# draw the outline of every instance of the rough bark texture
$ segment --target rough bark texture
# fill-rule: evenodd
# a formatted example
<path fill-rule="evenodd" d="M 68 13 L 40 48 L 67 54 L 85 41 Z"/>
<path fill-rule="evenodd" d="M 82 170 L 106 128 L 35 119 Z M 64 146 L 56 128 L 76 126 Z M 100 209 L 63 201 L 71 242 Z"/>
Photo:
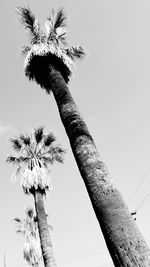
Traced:
<path fill-rule="evenodd" d="M 37 213 L 38 225 L 40 238 L 41 244 L 42 253 L 45 266 L 46 267 L 57 267 L 54 256 L 51 239 L 50 240 L 50 235 L 47 222 L 44 205 L 43 199 L 43 195 L 40 192 L 36 191 L 34 195 L 36 211 Z"/>
<path fill-rule="evenodd" d="M 139 266 L 141 267 L 150 266 L 150 251 L 130 213 L 120 193 L 116 187 L 112 182 L 110 178 L 106 167 L 99 155 L 89 131 L 80 114 L 64 80 L 59 72 L 54 69 L 51 69 L 49 77 L 55 99 L 57 103 L 60 115 L 62 121 L 70 141 L 71 147 L 80 172 L 85 184 L 103 234 L 108 248 L 115 266 L 119 267 L 122 266 Z"/>

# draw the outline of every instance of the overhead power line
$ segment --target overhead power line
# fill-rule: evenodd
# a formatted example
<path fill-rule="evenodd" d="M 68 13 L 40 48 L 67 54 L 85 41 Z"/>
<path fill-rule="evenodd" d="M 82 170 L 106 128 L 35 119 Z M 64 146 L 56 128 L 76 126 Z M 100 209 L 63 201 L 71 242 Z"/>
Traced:
<path fill-rule="evenodd" d="M 147 193 L 147 194 L 139 204 L 137 205 L 136 210 L 139 210 L 142 206 L 146 200 L 150 195 L 150 192 Z"/>
<path fill-rule="evenodd" d="M 135 196 L 138 191 L 142 185 L 143 183 L 146 179 L 148 175 L 149 173 L 150 175 L 150 167 L 143 177 L 141 181 L 138 185 L 135 190 L 131 196 L 129 200 L 130 203 Z"/>

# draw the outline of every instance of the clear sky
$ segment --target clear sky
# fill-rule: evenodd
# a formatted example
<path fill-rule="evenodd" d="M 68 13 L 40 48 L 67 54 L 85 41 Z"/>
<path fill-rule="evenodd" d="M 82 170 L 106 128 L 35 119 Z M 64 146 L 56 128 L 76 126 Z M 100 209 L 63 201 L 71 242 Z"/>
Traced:
<path fill-rule="evenodd" d="M 0 199 L 0 266 L 3 266 L 3 256 L 5 251 L 7 267 L 26 267 L 27 265 L 22 256 L 23 238 L 15 233 L 12 221 L 14 217 L 23 217 L 26 206 L 33 204 L 33 199 L 24 195 L 19 180 L 14 184 L 9 180 L 14 169 L 6 164 L 5 160 L 12 150 L 8 141 L 9 137 L 25 133 L 39 126 L 44 125 L 46 130 L 54 132 L 58 140 L 67 151 L 66 159 L 63 166 L 58 165 L 52 166 L 51 173 L 53 185 L 53 190 L 46 202 L 46 209 L 49 215 L 50 222 L 53 227 L 52 237 L 58 266 L 67 267 L 91 267 L 113 266 L 83 183 L 73 157 L 66 134 L 60 120 L 56 104 L 52 95 L 48 96 L 37 84 L 28 81 L 23 72 L 23 58 L 20 54 L 20 47 L 29 42 L 23 26 L 19 24 L 14 8 L 18 6 L 29 6 L 42 23 L 49 14 L 51 8 L 64 7 L 68 16 L 69 44 L 82 44 L 88 52 L 87 61 L 77 63 L 76 72 L 69 85 L 72 94 L 93 136 L 99 151 L 108 167 L 114 182 L 119 188 L 131 210 L 137 209 L 137 223 L 146 240 L 150 245 L 150 217 L 149 213 L 150 201 L 150 174 L 150 62 L 150 0 L 95 0 L 91 1 L 83 0 L 69 1 L 71 0 L 20 1 L 0 0 L 0 78 L 1 82 L 0 99 L 0 164 L 1 176 Z M 144 180 L 135 195 L 134 193 L 137 187 L 142 180 Z"/>

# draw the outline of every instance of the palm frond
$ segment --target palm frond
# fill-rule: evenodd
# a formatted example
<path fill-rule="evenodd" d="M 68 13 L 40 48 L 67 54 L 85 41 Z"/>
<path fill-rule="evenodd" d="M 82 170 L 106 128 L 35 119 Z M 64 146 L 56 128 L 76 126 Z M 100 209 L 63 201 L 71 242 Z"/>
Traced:
<path fill-rule="evenodd" d="M 63 165 L 64 161 L 64 157 L 61 155 L 57 154 L 55 157 L 55 161 L 59 163 L 62 163 Z"/>
<path fill-rule="evenodd" d="M 45 165 L 47 169 L 48 168 L 48 164 L 53 164 L 54 161 L 52 157 L 48 156 L 43 156 L 39 159 L 42 161 L 44 165 L 44 167 Z"/>
<path fill-rule="evenodd" d="M 12 220 L 15 222 L 16 229 L 16 232 L 19 233 L 24 234 L 25 233 L 24 224 L 24 220 L 21 219 L 17 217 Z"/>
<path fill-rule="evenodd" d="M 50 23 L 51 27 L 51 30 L 53 28 L 55 19 L 55 11 L 53 7 L 51 10 L 51 14 L 47 17 L 47 21 Z"/>
<path fill-rule="evenodd" d="M 21 223 L 21 219 L 17 217 L 13 219 L 15 220 L 14 221 L 18 223 Z"/>
<path fill-rule="evenodd" d="M 30 146 L 31 142 L 31 140 L 30 136 L 20 135 L 20 139 L 23 143 L 25 146 Z"/>
<path fill-rule="evenodd" d="M 19 163 L 18 162 L 19 166 L 17 168 L 13 173 L 11 177 L 11 181 L 14 182 L 16 182 L 17 177 L 20 173 L 22 168 L 21 167 Z"/>
<path fill-rule="evenodd" d="M 50 146 L 56 139 L 54 135 L 52 134 L 54 133 L 50 133 L 46 135 L 44 139 L 44 145 L 46 146 Z"/>
<path fill-rule="evenodd" d="M 32 207 L 30 207 L 26 209 L 26 214 L 27 218 L 32 219 L 34 219 L 34 211 Z"/>
<path fill-rule="evenodd" d="M 22 157 L 24 156 L 16 157 L 11 155 L 7 157 L 6 161 L 7 163 L 18 164 L 16 165 L 23 163 L 28 162 L 29 158 L 30 157 Z"/>
<path fill-rule="evenodd" d="M 19 139 L 17 138 L 10 138 L 9 141 L 11 142 L 13 149 L 17 152 L 19 152 L 21 150 L 22 146 L 22 145 Z"/>
<path fill-rule="evenodd" d="M 38 219 L 36 215 L 34 215 L 34 220 L 33 218 L 35 224 L 36 223 L 38 222 Z"/>
<path fill-rule="evenodd" d="M 36 129 L 35 128 L 34 135 L 35 139 L 37 144 L 41 142 L 44 136 L 43 131 L 44 131 L 44 127 L 40 127 Z"/>
<path fill-rule="evenodd" d="M 30 157 L 26 156 L 21 156 L 19 157 L 20 163 L 27 163 L 29 161 Z"/>
<path fill-rule="evenodd" d="M 85 58 L 86 54 L 85 50 L 81 46 L 77 47 L 73 47 L 72 45 L 72 47 L 64 49 L 65 52 L 67 56 L 69 56 L 72 60 L 77 59 L 81 59 Z"/>
<path fill-rule="evenodd" d="M 20 159 L 14 156 L 8 156 L 6 160 L 7 163 L 18 164 L 20 163 Z"/>
<path fill-rule="evenodd" d="M 25 56 L 27 55 L 27 54 L 31 49 L 29 46 L 25 46 L 21 47 L 21 54 Z"/>
<path fill-rule="evenodd" d="M 24 234 L 24 231 L 20 228 L 18 226 L 18 229 L 16 229 L 16 233 L 23 234 Z"/>
<path fill-rule="evenodd" d="M 45 31 L 43 33 L 43 38 L 44 42 L 46 41 L 48 43 L 53 43 L 59 47 L 60 46 L 61 48 L 62 44 L 64 46 L 62 47 L 67 46 L 66 35 L 66 30 L 64 28 L 60 27 L 59 27 L 55 29 L 54 30 L 52 22 L 51 20 L 47 20 L 45 23 Z"/>
<path fill-rule="evenodd" d="M 16 9 L 18 13 L 20 16 L 21 23 L 25 26 L 25 28 L 31 31 L 32 32 L 34 31 L 34 27 L 35 17 L 29 8 L 30 7 L 25 8 L 27 7 L 19 7 Z"/>
<path fill-rule="evenodd" d="M 65 29 L 64 31 L 64 29 L 59 27 L 58 29 L 57 27 L 57 31 L 56 29 L 58 43 L 58 45 L 60 41 L 63 45 L 63 46 L 67 46 L 66 35 L 67 33 Z"/>
<path fill-rule="evenodd" d="M 41 35 L 40 29 L 40 25 L 37 19 L 35 19 L 34 23 L 33 27 L 34 25 L 34 33 L 36 34 L 37 38 L 40 38 L 40 33 Z"/>
<path fill-rule="evenodd" d="M 53 28 L 51 19 L 47 19 L 47 20 L 44 25 L 45 27 L 45 31 L 43 31 L 43 40 L 45 40 L 49 41 L 51 38 L 51 36 L 53 32 Z"/>
<path fill-rule="evenodd" d="M 53 22 L 53 27 L 55 30 L 60 27 L 66 27 L 66 16 L 65 16 L 63 8 L 62 8 L 58 9 L 58 10 L 56 14 L 55 18 Z"/>
<path fill-rule="evenodd" d="M 20 20 L 21 22 L 29 32 L 31 38 L 31 42 L 32 44 L 37 43 L 39 42 L 40 38 L 40 26 L 37 20 L 31 11 L 29 7 L 25 8 L 27 7 L 19 7 L 18 6 L 17 11 L 20 16 Z"/>
<path fill-rule="evenodd" d="M 49 149 L 47 154 L 49 154 L 51 158 L 52 163 L 54 163 L 56 161 L 60 163 L 63 163 L 64 161 L 64 155 L 66 151 L 59 145 L 55 145 L 57 146 L 54 146 Z"/>

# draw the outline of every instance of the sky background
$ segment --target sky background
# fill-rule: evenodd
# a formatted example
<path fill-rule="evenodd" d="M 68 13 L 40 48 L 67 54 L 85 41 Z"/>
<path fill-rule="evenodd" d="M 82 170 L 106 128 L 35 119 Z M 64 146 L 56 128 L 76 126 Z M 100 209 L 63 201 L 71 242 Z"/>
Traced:
<path fill-rule="evenodd" d="M 12 219 L 16 217 L 24 217 L 24 211 L 26 207 L 33 204 L 33 198 L 24 195 L 19 179 L 13 184 L 10 179 L 14 169 L 4 161 L 12 152 L 8 139 L 23 133 L 27 133 L 38 126 L 45 126 L 46 131 L 54 131 L 58 141 L 67 151 L 63 166 L 57 164 L 51 168 L 51 174 L 53 186 L 53 191 L 47 199 L 45 204 L 50 223 L 53 227 L 52 238 L 58 266 L 65 267 L 105 267 L 114 266 L 109 255 L 99 226 L 93 211 L 84 185 L 74 160 L 65 131 L 61 123 L 56 104 L 52 95 L 48 96 L 40 87 L 33 82 L 29 82 L 24 74 L 23 67 L 24 59 L 20 52 L 20 47 L 28 43 L 28 38 L 23 26 L 19 24 L 15 10 L 15 6 L 25 6 L 29 5 L 36 17 L 43 23 L 50 12 L 51 8 L 64 7 L 68 18 L 68 40 L 70 45 L 82 44 L 88 52 L 88 58 L 83 62 L 77 62 L 75 75 L 69 83 L 70 90 L 93 136 L 98 149 L 110 172 L 112 179 L 123 195 L 131 211 L 137 209 L 137 224 L 149 245 L 150 243 L 150 147 L 150 17 L 150 0 L 95 0 L 91 1 L 83 0 L 70 1 L 70 0 L 20 1 L 0 0 L 0 92 L 0 165 L 1 175 L 0 198 L 0 266 L 3 266 L 3 257 L 6 253 L 6 267 L 28 267 L 22 256 L 22 250 L 24 242 L 23 237 L 16 234 Z"/>

